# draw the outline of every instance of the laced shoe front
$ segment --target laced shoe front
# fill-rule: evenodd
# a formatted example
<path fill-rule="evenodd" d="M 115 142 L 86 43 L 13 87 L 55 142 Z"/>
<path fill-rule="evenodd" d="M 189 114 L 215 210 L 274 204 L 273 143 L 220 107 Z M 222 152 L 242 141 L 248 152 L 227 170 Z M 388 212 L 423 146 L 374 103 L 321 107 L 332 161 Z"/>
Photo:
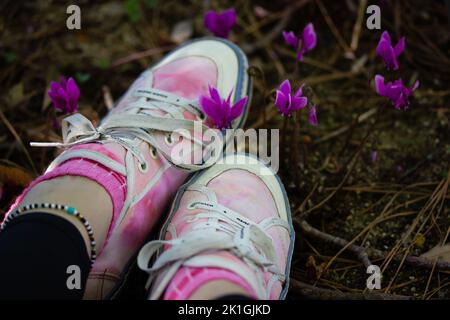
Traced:
<path fill-rule="evenodd" d="M 141 250 L 138 257 L 138 266 L 149 274 L 148 285 L 150 299 L 188 299 L 193 292 L 206 282 L 214 280 L 225 280 L 234 282 L 246 290 L 251 297 L 258 299 L 281 299 L 285 297 L 288 287 L 289 272 L 294 242 L 294 234 L 290 214 L 290 210 L 283 186 L 273 172 L 252 157 L 240 155 L 227 156 L 223 163 L 217 164 L 197 174 L 182 187 L 174 200 L 170 214 L 161 231 L 160 239 L 149 242 Z"/>
<path fill-rule="evenodd" d="M 241 50 L 227 41 L 212 38 L 194 41 L 176 49 L 155 66 L 143 72 L 97 128 L 82 114 L 75 114 L 63 119 L 63 143 L 33 143 L 34 146 L 47 146 L 68 148 L 54 160 L 43 177 L 34 181 L 30 188 L 37 183 L 63 175 L 83 176 L 96 181 L 107 190 L 113 203 L 113 214 L 105 244 L 98 253 L 86 285 L 85 298 L 90 299 L 112 297 L 118 293 L 137 252 L 161 217 L 179 187 L 191 173 L 211 165 L 211 159 L 204 158 L 211 154 L 210 149 L 217 147 L 203 139 L 202 132 L 210 129 L 210 125 L 198 104 L 198 96 L 207 94 L 209 85 L 216 86 L 223 97 L 234 89 L 233 101 L 249 95 L 250 84 L 247 74 L 247 60 Z M 245 113 L 233 122 L 232 128 L 241 127 L 245 119 Z M 180 153 L 175 149 L 191 150 L 191 153 Z M 202 160 L 193 162 L 192 158 Z"/>

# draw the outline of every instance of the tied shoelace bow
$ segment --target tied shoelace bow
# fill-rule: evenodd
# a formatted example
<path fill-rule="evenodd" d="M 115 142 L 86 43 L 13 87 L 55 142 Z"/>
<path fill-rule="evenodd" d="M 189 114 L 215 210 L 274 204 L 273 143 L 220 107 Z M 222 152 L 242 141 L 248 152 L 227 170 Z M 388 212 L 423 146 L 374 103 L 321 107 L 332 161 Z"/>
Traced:
<path fill-rule="evenodd" d="M 202 164 L 174 163 L 170 154 L 165 151 L 154 136 L 154 132 L 164 132 L 169 136 L 174 132 L 196 144 L 202 147 L 203 154 L 211 154 L 210 150 L 215 148 L 212 143 L 208 144 L 192 136 L 186 134 L 186 130 L 190 132 L 194 130 L 195 121 L 185 119 L 182 111 L 187 111 L 197 116 L 198 120 L 202 121 L 205 117 L 197 103 L 157 89 L 148 89 L 146 90 L 136 90 L 134 94 L 137 100 L 118 112 L 113 112 L 104 119 L 99 127 L 95 128 L 91 121 L 79 113 L 74 114 L 63 119 L 62 124 L 62 130 L 63 142 L 31 142 L 30 146 L 43 147 L 68 147 L 91 142 L 115 142 L 122 146 L 136 157 L 140 164 L 141 168 L 145 168 L 147 164 L 141 151 L 138 147 L 140 141 L 144 141 L 160 152 L 168 161 L 177 166 L 190 171 L 194 171 L 206 168 L 215 161 L 209 161 Z M 211 129 L 202 124 L 202 131 Z M 217 143 L 221 139 L 213 139 Z"/>
<path fill-rule="evenodd" d="M 150 275 L 147 287 L 154 283 L 159 273 L 172 275 L 184 264 L 198 255 L 210 251 L 228 250 L 241 259 L 254 271 L 257 277 L 257 283 L 253 283 L 253 287 L 266 288 L 266 299 L 270 295 L 271 287 L 275 281 L 285 281 L 285 275 L 278 270 L 277 263 L 277 257 L 272 239 L 264 229 L 274 226 L 280 226 L 289 230 L 289 226 L 283 220 L 275 218 L 269 218 L 257 224 L 237 213 L 213 201 L 202 201 L 189 204 L 189 209 L 202 209 L 203 211 L 193 216 L 187 217 L 186 222 L 191 223 L 201 219 L 207 220 L 199 223 L 179 238 L 175 237 L 170 240 L 154 240 L 145 245 L 141 250 L 138 256 L 138 266 Z M 148 266 L 150 261 L 164 245 L 170 247 L 161 253 L 150 268 Z M 262 274 L 257 271 L 271 272 L 272 276 L 267 287 Z M 161 292 L 166 285 L 163 280 L 163 283 L 156 283 L 157 291 Z"/>
<path fill-rule="evenodd" d="M 223 143 L 221 137 L 214 131 L 203 124 L 204 115 L 200 109 L 197 102 L 188 100 L 167 92 L 153 88 L 144 90 L 140 89 L 133 92 L 135 100 L 120 110 L 114 109 L 102 122 L 99 127 L 95 128 L 91 121 L 82 115 L 77 113 L 64 118 L 62 122 L 62 128 L 63 142 L 31 142 L 30 146 L 45 147 L 67 147 L 94 142 L 104 143 L 111 142 L 117 143 L 127 150 L 124 165 L 96 151 L 75 149 L 67 150 L 56 158 L 49 167 L 47 171 L 68 160 L 78 158 L 90 159 L 126 177 L 127 181 L 127 191 L 125 202 L 119 215 L 118 224 L 123 220 L 129 208 L 137 203 L 159 179 L 165 169 L 172 165 L 188 171 L 197 171 L 210 166 L 218 160 L 221 155 L 217 150 L 222 150 L 222 144 L 218 147 L 215 145 Z M 203 162 L 199 164 L 195 163 L 187 163 L 182 159 L 175 160 L 170 153 L 170 148 L 166 151 L 155 136 L 156 133 L 162 133 L 171 138 L 171 133 L 175 133 L 191 142 L 191 152 L 201 152 Z M 135 170 L 133 158 L 137 159 L 139 163 L 138 169 L 145 174 L 148 168 L 148 164 L 139 146 L 144 141 L 150 145 L 152 158 L 156 158 L 157 150 L 167 160 L 145 187 L 138 195 L 134 195 Z M 209 144 L 191 135 L 197 128 L 204 132 L 208 129 L 215 136 Z M 197 116 L 197 121 L 184 119 L 183 111 L 187 111 Z M 203 158 L 209 155 L 208 159 Z"/>

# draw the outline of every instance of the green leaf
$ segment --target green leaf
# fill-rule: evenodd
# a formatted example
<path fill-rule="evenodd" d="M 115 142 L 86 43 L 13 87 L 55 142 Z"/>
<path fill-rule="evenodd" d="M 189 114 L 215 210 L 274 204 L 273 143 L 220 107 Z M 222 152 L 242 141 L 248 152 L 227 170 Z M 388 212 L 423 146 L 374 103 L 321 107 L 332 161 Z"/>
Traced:
<path fill-rule="evenodd" d="M 111 65 L 111 61 L 106 57 L 101 57 L 95 62 L 95 66 L 96 66 L 102 69 L 108 69 L 110 66 Z"/>
<path fill-rule="evenodd" d="M 138 0 L 127 0 L 125 3 L 125 8 L 130 22 L 135 23 L 139 21 L 141 17 L 142 13 L 141 14 L 140 1 Z"/>
<path fill-rule="evenodd" d="M 82 83 L 87 82 L 91 77 L 92 76 L 88 73 L 80 72 L 76 72 L 75 77 L 77 81 L 77 82 Z"/>
<path fill-rule="evenodd" d="M 4 58 L 6 63 L 9 64 L 13 63 L 16 59 L 17 57 L 16 53 L 15 53 L 11 51 L 9 52 L 5 52 L 4 54 Z"/>
<path fill-rule="evenodd" d="M 154 8 L 156 6 L 157 0 L 143 0 L 145 6 L 150 9 Z"/>

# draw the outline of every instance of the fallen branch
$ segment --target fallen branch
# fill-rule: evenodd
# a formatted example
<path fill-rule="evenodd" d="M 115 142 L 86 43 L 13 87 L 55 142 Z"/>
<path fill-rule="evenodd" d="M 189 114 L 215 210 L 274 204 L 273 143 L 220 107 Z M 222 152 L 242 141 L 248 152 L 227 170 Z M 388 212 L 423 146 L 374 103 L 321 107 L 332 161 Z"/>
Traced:
<path fill-rule="evenodd" d="M 321 231 L 313 227 L 305 220 L 300 222 L 300 226 L 303 232 L 307 235 L 317 238 L 326 242 L 332 243 L 338 246 L 343 247 L 347 245 L 348 241 L 336 236 L 331 235 Z M 351 244 L 347 249 L 355 254 L 361 261 L 366 267 L 366 268 L 372 264 L 367 253 L 364 248 L 353 244 Z"/>
<path fill-rule="evenodd" d="M 357 18 L 353 29 L 352 38 L 351 42 L 350 47 L 354 53 L 358 48 L 359 40 L 360 39 L 361 31 L 364 19 L 365 11 L 367 7 L 367 0 L 361 0 L 359 4 L 358 12 L 357 14 Z"/>
<path fill-rule="evenodd" d="M 363 293 L 355 292 L 343 292 L 327 289 L 319 288 L 299 281 L 291 278 L 290 283 L 290 288 L 291 292 L 298 292 L 303 296 L 308 299 L 323 300 L 413 300 L 413 297 L 400 295 L 389 294 L 378 292 Z"/>
<path fill-rule="evenodd" d="M 329 243 L 335 244 L 336 246 L 343 247 L 347 246 L 350 242 L 342 238 L 325 233 L 313 227 L 307 222 L 303 220 L 299 222 L 298 219 L 294 219 L 294 223 L 301 228 L 304 234 Z M 411 266 L 419 268 L 432 269 L 435 265 L 435 269 L 441 271 L 450 271 L 450 262 L 440 260 L 436 261 L 420 257 L 408 255 L 404 260 L 404 263 Z M 377 249 L 370 248 L 366 248 L 354 244 L 350 244 L 347 249 L 355 254 L 366 267 L 371 264 L 369 257 L 376 259 L 385 259 L 388 255 L 388 253 Z M 393 256 L 393 261 L 402 261 L 404 257 L 400 254 Z"/>

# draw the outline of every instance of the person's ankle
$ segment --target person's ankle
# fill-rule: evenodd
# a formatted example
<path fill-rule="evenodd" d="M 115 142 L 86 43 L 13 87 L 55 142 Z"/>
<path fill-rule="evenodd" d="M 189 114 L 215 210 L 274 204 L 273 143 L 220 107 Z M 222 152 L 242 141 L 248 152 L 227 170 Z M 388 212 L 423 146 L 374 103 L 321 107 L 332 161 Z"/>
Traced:
<path fill-rule="evenodd" d="M 45 180 L 33 186 L 24 196 L 19 205 L 19 208 L 28 204 L 52 203 L 64 205 L 68 205 L 77 209 L 86 219 L 92 227 L 98 253 L 104 245 L 111 221 L 112 213 L 112 205 L 111 200 L 107 192 L 96 182 L 83 177 L 73 176 L 61 176 L 50 180 Z M 90 255 L 90 242 L 86 226 L 79 220 L 75 217 L 63 212 L 46 208 L 45 212 L 57 215 L 73 223 L 85 240 L 87 250 Z M 37 209 L 34 211 L 43 211 Z"/>

